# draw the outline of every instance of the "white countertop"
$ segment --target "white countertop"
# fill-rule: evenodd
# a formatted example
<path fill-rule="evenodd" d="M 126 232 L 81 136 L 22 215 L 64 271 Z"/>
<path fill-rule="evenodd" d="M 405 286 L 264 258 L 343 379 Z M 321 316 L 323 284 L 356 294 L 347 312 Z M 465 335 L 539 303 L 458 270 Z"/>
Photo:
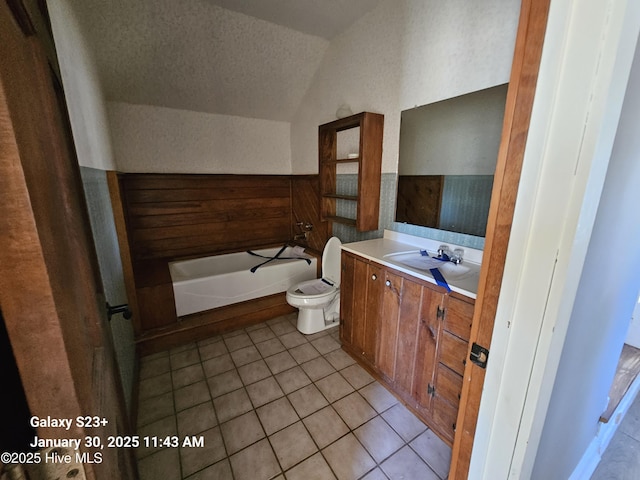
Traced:
<path fill-rule="evenodd" d="M 475 299 L 478 286 L 480 267 L 482 259 L 482 251 L 466 247 L 462 247 L 444 242 L 385 230 L 383 238 L 343 244 L 342 249 L 347 251 L 429 282 L 436 284 L 436 282 L 428 270 L 418 269 L 394 259 L 394 255 L 415 252 L 417 258 L 421 249 L 427 250 L 430 256 L 435 256 L 440 245 L 445 244 L 452 248 L 464 248 L 464 258 L 461 265 L 469 269 L 466 273 L 456 278 L 447 278 L 447 274 L 440 269 L 451 290 L 471 298 Z"/>

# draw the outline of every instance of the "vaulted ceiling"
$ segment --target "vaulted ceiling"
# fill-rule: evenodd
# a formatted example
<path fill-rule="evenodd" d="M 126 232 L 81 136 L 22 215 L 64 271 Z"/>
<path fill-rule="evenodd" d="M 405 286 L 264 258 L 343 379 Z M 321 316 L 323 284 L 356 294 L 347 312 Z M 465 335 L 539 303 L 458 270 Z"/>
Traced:
<path fill-rule="evenodd" d="M 315 74 L 331 39 L 377 5 L 381 0 L 137 0 L 74 0 L 73 5 L 94 55 L 107 100 L 247 117 L 287 121 L 292 118 Z"/>

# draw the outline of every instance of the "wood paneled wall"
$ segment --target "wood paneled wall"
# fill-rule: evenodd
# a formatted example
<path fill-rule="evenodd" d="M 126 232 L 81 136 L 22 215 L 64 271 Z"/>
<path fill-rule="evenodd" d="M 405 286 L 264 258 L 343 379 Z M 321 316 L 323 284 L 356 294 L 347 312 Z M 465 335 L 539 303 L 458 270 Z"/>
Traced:
<path fill-rule="evenodd" d="M 262 245 L 281 244 L 292 239 L 290 180 L 287 176 L 192 175 L 135 174 L 121 174 L 131 251 L 134 262 L 155 259 L 166 259 L 237 251 Z"/>
<path fill-rule="evenodd" d="M 291 192 L 293 223 L 292 227 L 294 236 L 305 232 L 304 225 L 309 224 L 313 225 L 313 229 L 307 232 L 307 240 L 296 242 L 320 255 L 329 236 L 329 222 L 322 222 L 320 216 L 320 187 L 319 178 L 316 174 L 315 176 L 295 176 L 291 177 Z M 299 226 L 298 223 L 303 223 L 303 226 Z"/>

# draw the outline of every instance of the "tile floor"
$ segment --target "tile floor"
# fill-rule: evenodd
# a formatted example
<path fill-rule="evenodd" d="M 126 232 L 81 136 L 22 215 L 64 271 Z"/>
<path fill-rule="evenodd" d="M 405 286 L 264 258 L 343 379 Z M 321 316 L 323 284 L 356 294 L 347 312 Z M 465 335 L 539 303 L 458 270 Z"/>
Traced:
<path fill-rule="evenodd" d="M 295 313 L 254 326 L 142 358 L 140 373 L 138 435 L 178 436 L 181 442 L 185 436 L 203 436 L 204 448 L 139 448 L 137 452 L 141 480 L 225 480 L 298 479 L 311 480 L 446 479 L 452 451 L 446 445 L 340 348 L 337 328 L 309 336 L 302 335 L 295 328 Z"/>
<path fill-rule="evenodd" d="M 617 430 L 603 455 L 599 464 L 590 480 L 637 480 L 640 476 L 640 395 L 637 395 L 634 401 L 619 425 Z"/>

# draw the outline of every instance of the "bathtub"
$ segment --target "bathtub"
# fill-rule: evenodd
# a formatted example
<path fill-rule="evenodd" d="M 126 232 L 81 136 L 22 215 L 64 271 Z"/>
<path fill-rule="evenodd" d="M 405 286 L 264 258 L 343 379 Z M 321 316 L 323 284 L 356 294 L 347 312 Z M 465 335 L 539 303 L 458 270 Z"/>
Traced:
<path fill-rule="evenodd" d="M 169 263 L 174 293 L 177 315 L 182 316 L 286 291 L 290 287 L 300 282 L 317 278 L 317 258 L 307 255 L 311 263 L 301 259 L 277 259 L 260 266 L 253 274 L 250 269 L 268 260 L 245 252 L 236 253 L 199 258 Z M 251 251 L 265 257 L 274 257 L 281 247 Z M 289 257 L 294 255 L 291 246 L 280 254 L 281 257 Z"/>

